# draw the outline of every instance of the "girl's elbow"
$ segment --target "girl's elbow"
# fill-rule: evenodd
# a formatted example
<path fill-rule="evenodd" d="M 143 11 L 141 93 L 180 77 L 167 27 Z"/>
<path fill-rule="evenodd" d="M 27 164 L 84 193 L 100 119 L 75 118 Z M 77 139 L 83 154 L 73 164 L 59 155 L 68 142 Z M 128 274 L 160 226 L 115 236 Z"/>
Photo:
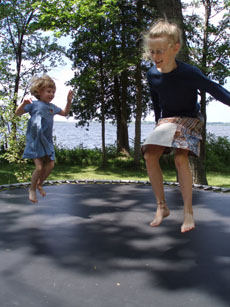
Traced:
<path fill-rule="evenodd" d="M 68 114 L 68 112 L 67 112 L 64 110 L 59 113 L 58 114 L 58 115 L 66 117 Z"/>
<path fill-rule="evenodd" d="M 69 110 L 65 110 L 64 112 L 64 116 L 68 116 L 69 114 Z"/>
<path fill-rule="evenodd" d="M 25 114 L 25 110 L 20 108 L 20 107 L 15 110 L 15 115 L 20 116 L 24 114 Z"/>

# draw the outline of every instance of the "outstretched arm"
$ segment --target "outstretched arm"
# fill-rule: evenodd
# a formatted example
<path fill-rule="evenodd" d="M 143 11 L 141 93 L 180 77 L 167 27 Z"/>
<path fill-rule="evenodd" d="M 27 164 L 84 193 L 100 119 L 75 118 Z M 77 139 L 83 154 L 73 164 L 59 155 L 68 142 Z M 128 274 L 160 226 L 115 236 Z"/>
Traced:
<path fill-rule="evenodd" d="M 208 93 L 212 96 L 217 100 L 229 106 L 230 106 L 230 92 L 223 87 L 223 86 L 216 82 L 211 80 L 207 77 L 199 70 L 197 68 L 196 74 L 194 80 L 198 89 L 203 90 Z"/>
<path fill-rule="evenodd" d="M 22 103 L 16 108 L 15 114 L 19 116 L 24 114 L 25 113 L 26 113 L 24 109 L 26 105 L 32 103 L 32 98 L 26 98 L 28 99 L 24 99 Z"/>
<path fill-rule="evenodd" d="M 67 116 L 69 114 L 70 110 L 73 97 L 73 93 L 75 93 L 71 90 L 70 90 L 67 96 L 67 102 L 65 108 L 58 113 L 59 115 L 63 116 Z"/>

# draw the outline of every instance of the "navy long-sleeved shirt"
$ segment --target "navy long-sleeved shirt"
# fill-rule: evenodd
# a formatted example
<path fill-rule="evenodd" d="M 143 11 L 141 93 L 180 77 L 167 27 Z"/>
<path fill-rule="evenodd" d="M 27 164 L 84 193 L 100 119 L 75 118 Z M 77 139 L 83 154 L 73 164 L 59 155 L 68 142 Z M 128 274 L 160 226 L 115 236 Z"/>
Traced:
<path fill-rule="evenodd" d="M 150 68 L 147 73 L 147 79 L 149 83 L 156 123 L 160 117 L 161 118 L 181 116 L 190 117 L 196 117 L 196 113 L 198 90 L 202 90 L 208 93 L 216 99 L 229 106 L 230 106 L 230 93 L 223 87 L 217 83 L 207 78 L 197 67 L 178 61 L 177 61 L 177 68 L 168 73 L 162 73 L 157 70 L 156 65 Z"/>

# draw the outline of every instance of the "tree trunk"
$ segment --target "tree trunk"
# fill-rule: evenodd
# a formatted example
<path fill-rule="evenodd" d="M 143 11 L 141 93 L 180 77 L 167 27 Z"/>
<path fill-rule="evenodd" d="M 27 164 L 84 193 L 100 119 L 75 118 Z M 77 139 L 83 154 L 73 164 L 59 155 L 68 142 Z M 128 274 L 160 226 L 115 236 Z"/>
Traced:
<path fill-rule="evenodd" d="M 114 103 L 116 111 L 116 117 L 117 135 L 117 150 L 119 153 L 120 149 L 118 145 L 120 141 L 119 141 L 121 138 L 121 105 L 120 100 L 119 85 L 119 81 L 117 76 L 115 76 L 114 79 Z"/>
<path fill-rule="evenodd" d="M 183 18 L 182 11 L 182 7 L 181 0 L 155 0 L 156 5 L 156 9 L 159 15 L 159 17 L 163 18 L 167 17 L 168 21 L 176 23 L 181 28 L 182 32 L 182 38 L 184 43 L 181 48 L 179 55 L 178 53 L 178 58 L 182 61 L 188 62 L 189 60 L 188 50 L 186 46 L 186 40 L 184 28 Z"/>
<path fill-rule="evenodd" d="M 101 118 L 102 144 L 102 167 L 105 167 L 107 163 L 106 155 L 105 136 L 105 90 L 104 77 L 103 58 L 102 50 L 99 51 L 100 67 L 100 80 L 101 104 Z M 100 27 L 101 29 L 101 25 L 100 23 Z"/>
<path fill-rule="evenodd" d="M 114 99 L 116 110 L 117 133 L 117 152 L 122 152 L 128 156 L 129 156 L 129 144 L 128 131 L 127 118 L 126 107 L 126 103 L 127 93 L 126 95 L 127 87 L 127 80 L 124 73 L 123 71 L 120 83 L 117 77 L 114 77 Z M 122 94 L 120 98 L 119 85 L 121 82 L 122 84 Z"/>
<path fill-rule="evenodd" d="M 130 151 L 129 144 L 128 130 L 127 117 L 127 112 L 126 108 L 127 100 L 127 94 L 128 80 L 127 69 L 126 71 L 125 67 L 121 73 L 120 79 L 121 89 L 121 106 L 120 110 L 121 120 L 119 128 L 118 126 L 119 132 L 118 136 L 119 138 L 117 141 L 118 151 L 123 153 L 128 156 L 130 155 L 129 152 Z M 123 55 L 127 54 L 126 53 L 126 33 L 125 28 L 126 28 L 124 20 L 124 16 L 123 15 L 122 18 L 121 27 L 123 31 L 121 31 L 121 50 Z M 122 15 L 125 13 L 122 9 Z"/>
<path fill-rule="evenodd" d="M 204 125 L 202 131 L 202 139 L 200 149 L 200 157 L 197 159 L 193 159 L 192 164 L 191 162 L 191 167 L 193 171 L 193 183 L 202 184 L 206 185 L 208 183 L 206 175 L 205 163 L 206 161 L 206 147 L 205 149 L 206 141 L 206 121 L 207 117 L 206 112 L 206 94 L 205 92 L 201 92 L 201 112 L 204 118 Z M 206 3 L 204 3 L 205 9 L 205 22 L 204 29 L 203 46 L 203 50 L 202 54 L 203 54 L 202 60 L 203 74 L 207 73 L 205 72 L 207 64 L 207 52 L 208 46 L 207 48 L 208 42 L 207 30 L 208 28 L 209 20 L 211 13 L 210 1 L 206 1 Z"/>
<path fill-rule="evenodd" d="M 142 108 L 142 84 L 141 79 L 142 81 L 141 70 L 141 65 L 139 62 L 136 67 L 136 109 L 135 130 L 135 134 L 134 153 L 134 162 L 137 167 L 140 163 L 140 159 L 141 141 L 141 128 Z"/>
<path fill-rule="evenodd" d="M 130 151 L 129 144 L 128 130 L 127 119 L 126 103 L 127 99 L 127 72 L 125 69 L 121 74 L 121 84 L 122 88 L 121 97 L 121 107 L 120 111 L 121 119 L 119 130 L 120 136 L 119 134 L 118 145 L 118 151 L 123 153 L 128 156 L 129 156 L 129 149 Z"/>
<path fill-rule="evenodd" d="M 208 183 L 206 175 L 206 149 L 205 145 L 206 141 L 206 117 L 207 119 L 206 112 L 206 94 L 205 92 L 201 92 L 201 112 L 204 118 L 204 125 L 202 131 L 202 138 L 200 146 L 200 157 L 198 158 L 191 158 L 190 156 L 190 164 L 193 174 L 193 183 L 207 185 Z"/>
<path fill-rule="evenodd" d="M 206 104 L 206 100 L 205 93 L 201 93 L 201 112 L 204 118 L 204 125 L 202 131 L 202 138 L 200 146 L 200 158 L 190 157 L 190 166 L 192 171 L 193 177 L 193 183 L 206 185 L 208 184 L 206 174 L 206 166 L 205 168 L 206 162 L 206 149 L 205 145 L 206 139 L 206 108 L 204 107 Z"/>
<path fill-rule="evenodd" d="M 140 163 L 140 159 L 141 141 L 141 129 L 142 109 L 142 79 L 141 66 L 141 62 L 139 61 L 136 65 L 136 71 L 135 75 L 136 83 L 136 109 L 135 116 L 136 114 L 135 123 L 135 129 L 134 158 L 134 162 L 137 167 Z M 137 3 L 137 21 L 139 25 L 141 25 L 143 17 L 141 16 L 143 15 L 142 10 L 143 2 L 142 0 L 138 0 Z M 140 51 L 140 41 L 138 38 L 137 41 L 136 47 L 138 52 Z M 140 31 L 141 33 L 141 28 Z"/>

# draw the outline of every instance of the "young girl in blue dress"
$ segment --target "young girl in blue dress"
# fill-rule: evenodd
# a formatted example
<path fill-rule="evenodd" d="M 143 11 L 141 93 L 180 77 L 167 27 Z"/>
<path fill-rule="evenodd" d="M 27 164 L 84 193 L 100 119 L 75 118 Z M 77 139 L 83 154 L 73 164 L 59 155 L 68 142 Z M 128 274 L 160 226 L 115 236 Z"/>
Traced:
<path fill-rule="evenodd" d="M 159 161 L 162 154 L 169 153 L 172 149 L 174 152 L 174 159 L 178 174 L 178 178 L 184 204 L 184 220 L 181 228 L 181 232 L 186 232 L 195 228 L 195 223 L 193 215 L 192 200 L 192 175 L 189 166 L 188 154 L 192 154 L 199 157 L 199 149 L 203 124 L 202 117 L 199 113 L 197 106 L 198 90 L 207 92 L 216 99 L 229 106 L 230 106 L 230 93 L 220 85 L 210 80 L 197 68 L 188 64 L 176 60 L 176 56 L 180 49 L 181 43 L 181 32 L 177 25 L 168 22 L 164 20 L 160 20 L 150 28 L 149 32 L 145 35 L 145 46 L 144 58 L 153 61 L 154 64 L 147 73 L 147 78 L 149 85 L 155 116 L 156 126 L 152 133 L 148 136 L 143 145 L 142 150 L 146 164 L 147 170 L 157 203 L 157 208 L 155 216 L 150 226 L 155 227 L 161 224 L 162 220 L 170 215 L 170 211 L 166 203 L 163 186 L 163 179 Z"/>
<path fill-rule="evenodd" d="M 35 165 L 35 169 L 32 175 L 31 184 L 29 191 L 29 200 L 35 203 L 37 202 L 36 190 L 37 188 L 42 196 L 45 196 L 46 194 L 42 186 L 45 180 L 51 172 L 54 166 L 55 154 L 53 142 L 53 118 L 56 113 L 62 116 L 67 116 L 69 113 L 73 96 L 73 92 L 71 89 L 67 96 L 67 102 L 65 107 L 63 110 L 55 105 L 51 103 L 55 95 L 56 89 L 55 81 L 47 75 L 43 75 L 42 77 L 37 77 L 32 79 L 30 90 L 31 94 L 37 98 L 37 100 L 25 99 L 17 108 L 15 113 L 19 116 L 29 111 L 30 117 L 27 127 L 26 140 L 26 145 L 22 158 L 33 159 Z"/>

